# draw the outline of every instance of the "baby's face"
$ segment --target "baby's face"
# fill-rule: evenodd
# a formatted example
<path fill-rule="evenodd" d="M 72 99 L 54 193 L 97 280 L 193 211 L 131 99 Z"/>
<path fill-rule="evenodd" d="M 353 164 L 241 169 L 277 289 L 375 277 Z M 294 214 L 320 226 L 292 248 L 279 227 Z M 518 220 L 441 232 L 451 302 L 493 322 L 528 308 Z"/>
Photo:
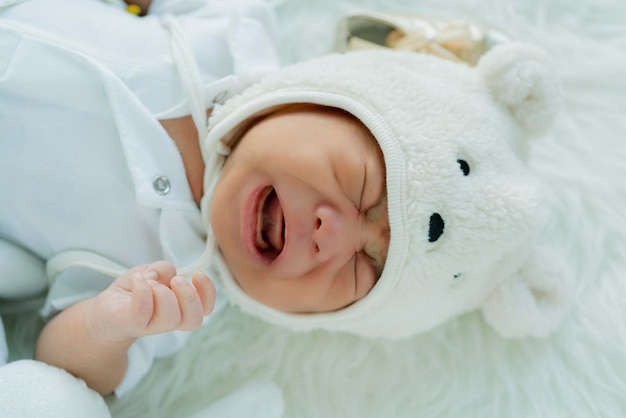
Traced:
<path fill-rule="evenodd" d="M 381 273 L 386 259 L 389 241 L 389 225 L 387 211 L 385 181 L 385 167 L 382 154 L 370 132 L 352 117 L 338 110 L 311 105 L 294 105 L 270 115 L 255 123 L 242 137 L 227 161 L 216 188 L 211 206 L 211 222 L 217 243 L 239 286 L 250 296 L 264 304 L 288 312 L 320 312 L 340 309 L 362 298 L 372 289 Z"/>

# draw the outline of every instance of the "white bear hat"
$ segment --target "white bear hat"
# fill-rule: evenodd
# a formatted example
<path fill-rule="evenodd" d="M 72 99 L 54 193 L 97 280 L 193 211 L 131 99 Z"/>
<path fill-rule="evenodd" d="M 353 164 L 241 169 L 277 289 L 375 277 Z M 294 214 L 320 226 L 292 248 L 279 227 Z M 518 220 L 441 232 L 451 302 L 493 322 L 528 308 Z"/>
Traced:
<path fill-rule="evenodd" d="M 297 331 L 320 329 L 346 332 L 369 337 L 399 338 L 426 331 L 457 315 L 481 307 L 488 321 L 504 336 L 543 335 L 554 330 L 561 317 L 560 301 L 536 300 L 551 292 L 534 292 L 535 288 L 558 289 L 558 278 L 552 278 L 553 269 L 538 265 L 538 277 L 528 281 L 522 272 L 534 269 L 540 258 L 533 256 L 543 205 L 538 187 L 521 160 L 526 139 L 549 122 L 558 98 L 559 87 L 547 55 L 535 47 L 519 43 L 508 43 L 490 49 L 474 67 L 418 53 L 387 50 L 371 50 L 334 54 L 281 69 L 214 109 L 202 148 L 206 163 L 222 164 L 229 145 L 246 122 L 287 104 L 310 103 L 342 109 L 360 120 L 376 138 L 385 158 L 390 237 L 387 261 L 379 281 L 365 297 L 340 311 L 300 314 L 282 312 L 254 300 L 239 287 L 220 256 L 216 261 L 217 275 L 231 301 L 250 314 Z M 210 195 L 216 180 L 207 171 L 202 209 L 205 221 L 209 219 Z"/>

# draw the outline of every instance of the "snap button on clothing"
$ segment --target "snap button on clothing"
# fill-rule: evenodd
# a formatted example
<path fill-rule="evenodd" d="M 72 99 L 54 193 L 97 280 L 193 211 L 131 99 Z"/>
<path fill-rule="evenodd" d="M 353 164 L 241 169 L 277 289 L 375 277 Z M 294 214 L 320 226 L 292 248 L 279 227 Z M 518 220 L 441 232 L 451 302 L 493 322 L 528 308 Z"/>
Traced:
<path fill-rule="evenodd" d="M 167 177 L 160 175 L 161 176 L 156 176 L 153 180 L 153 187 L 156 192 L 160 195 L 164 195 L 168 193 L 171 189 L 170 181 Z"/>
<path fill-rule="evenodd" d="M 229 92 L 226 90 L 217 94 L 213 100 L 213 103 L 223 104 L 226 100 L 228 96 Z"/>

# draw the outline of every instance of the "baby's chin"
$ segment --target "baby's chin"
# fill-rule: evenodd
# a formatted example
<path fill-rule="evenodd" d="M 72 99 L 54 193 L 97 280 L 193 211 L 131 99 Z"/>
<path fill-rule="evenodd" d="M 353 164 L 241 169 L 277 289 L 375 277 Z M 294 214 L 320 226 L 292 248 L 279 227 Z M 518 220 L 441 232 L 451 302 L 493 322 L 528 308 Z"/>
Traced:
<path fill-rule="evenodd" d="M 309 314 L 336 312 L 344 309 L 357 302 L 353 300 L 348 302 L 342 301 L 337 298 L 334 300 L 326 298 L 319 298 L 320 302 L 306 298 L 306 292 L 293 291 L 277 290 L 281 285 L 271 286 L 272 290 L 268 290 L 269 286 L 264 288 L 257 283 L 252 284 L 250 278 L 243 278 L 233 275 L 233 278 L 239 288 L 250 298 L 256 302 L 278 311 L 290 314 L 300 314 L 304 315 Z M 239 303 L 246 303 L 245 301 Z"/>

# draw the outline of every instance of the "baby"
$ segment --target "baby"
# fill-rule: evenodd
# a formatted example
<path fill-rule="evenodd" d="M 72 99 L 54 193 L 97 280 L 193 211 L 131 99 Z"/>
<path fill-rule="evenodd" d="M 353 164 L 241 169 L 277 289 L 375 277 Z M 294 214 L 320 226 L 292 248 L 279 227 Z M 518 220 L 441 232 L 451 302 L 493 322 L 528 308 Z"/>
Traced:
<path fill-rule="evenodd" d="M 147 261 L 127 271 L 100 292 L 90 283 L 107 281 L 81 269 L 68 279 L 62 275 L 53 284 L 45 311 L 55 315 L 40 334 L 35 357 L 79 376 L 98 392 L 107 394 L 118 388 L 129 368 L 129 349 L 139 337 L 197 328 L 214 308 L 216 288 L 204 271 L 194 271 L 190 282 L 176 272 L 186 256 L 190 260 L 205 248 L 197 244 L 206 239 L 197 224 L 205 220 L 199 211 L 205 167 L 193 118 L 152 93 L 177 96 L 178 78 L 167 74 L 151 82 L 125 70 L 132 65 L 146 73 L 167 71 L 151 61 L 158 53 L 144 54 L 146 61 L 119 62 L 132 36 L 138 46 L 155 34 L 154 19 L 139 19 L 98 3 L 70 7 L 85 19 L 65 28 L 62 11 L 70 5 L 61 0 L 54 2 L 25 2 L 3 10 L 1 39 L 12 46 L 2 52 L 11 66 L 2 85 L 3 169 L 3 201 L 16 204 L 1 211 L 0 237 L 45 259 L 68 250 L 85 249 L 116 259 L 104 243 L 110 241 L 124 250 L 120 262 Z M 385 166 L 382 154 L 369 130 L 349 113 L 325 105 L 289 104 L 254 119 L 237 138 L 218 176 L 213 193 L 205 193 L 211 201 L 210 220 L 215 242 L 238 285 L 253 298 L 270 307 L 295 314 L 339 310 L 366 296 L 382 273 L 390 238 L 385 196 Z M 161 170 L 170 174 L 148 178 L 158 196 L 182 194 L 153 214 L 127 196 L 126 177 L 108 173 L 130 170 L 139 202 L 154 207 L 153 196 L 143 199 L 137 173 L 151 156 L 128 150 L 151 136 Z M 146 108 L 122 110 L 135 125 L 149 125 L 125 138 L 114 101 L 99 102 L 97 71 L 103 72 L 109 96 L 130 87 Z M 176 204 L 183 206 L 170 228 L 187 228 L 194 231 L 169 240 L 193 238 L 172 256 L 159 248 L 158 236 Z M 252 2 L 235 7 L 245 25 L 267 30 L 268 11 L 263 4 Z M 93 48 L 101 32 L 89 28 L 90 18 L 109 24 L 124 34 L 123 40 L 107 39 L 109 49 Z M 40 51 L 41 67 L 59 69 L 52 74 L 31 67 L 32 57 L 21 53 L 29 47 Z M 25 286 L 30 276 L 20 283 L 27 288 L 20 296 L 36 293 L 40 285 Z M 121 134 L 122 154 L 109 145 Z M 200 74 L 214 84 L 226 83 L 228 75 L 220 80 Z M 97 111 L 111 107 L 116 125 L 110 126 L 111 114 Z M 171 144 L 158 144 L 164 129 Z M 204 42 L 214 33 L 200 33 L 197 43 Z M 265 66 L 275 69 L 270 49 Z M 82 66 L 99 67 L 85 76 Z M 197 90 L 205 90 L 212 85 L 202 80 Z M 31 127 L 36 119 L 46 130 Z M 166 35 L 164 52 L 169 53 L 169 39 Z M 38 164 L 24 162 L 36 155 Z M 161 133 L 150 119 L 160 121 Z M 19 65 L 29 65 L 31 70 L 21 70 Z M 200 67 L 200 72 L 220 69 Z M 211 107 L 202 106 L 203 117 Z M 134 157 L 144 160 L 133 166 Z M 253 75 L 241 74 L 238 81 Z M 26 82 L 35 93 L 31 97 Z M 174 247 L 164 240 L 163 247 Z"/>
<path fill-rule="evenodd" d="M 0 13 L 0 38 L 8 64 L 1 68 L 0 99 L 2 142 L 0 188 L 7 202 L 29 202 L 0 208 L 0 237 L 48 261 L 48 275 L 54 278 L 42 313 L 54 317 L 41 332 L 35 358 L 65 368 L 102 394 L 127 392 L 145 374 L 154 358 L 172 354 L 187 338 L 181 331 L 196 329 L 208 314 L 222 307 L 226 296 L 245 311 L 294 330 L 328 329 L 366 336 L 398 338 L 429 329 L 457 314 L 472 309 L 497 285 L 488 281 L 494 264 L 504 276 L 519 269 L 516 257 L 527 252 L 538 201 L 511 149 L 527 130 L 543 123 L 550 84 L 538 76 L 523 85 L 537 90 L 517 96 L 507 91 L 503 106 L 493 92 L 505 67 L 519 57 L 529 60 L 530 73 L 543 66 L 544 55 L 532 48 L 517 46 L 486 59 L 480 74 L 468 66 L 414 53 L 371 51 L 334 55 L 278 70 L 267 29 L 270 25 L 265 4 L 253 2 L 224 7 L 223 16 L 232 16 L 231 6 L 240 16 L 224 24 L 215 6 L 193 16 L 136 18 L 100 3 L 31 0 Z M 80 22 L 55 28 L 55 13 L 67 6 L 81 16 Z M 441 200 L 461 182 L 466 206 L 445 205 Z M 497 158 L 481 159 L 474 150 L 486 139 L 506 138 L 488 147 Z M 490 228 L 489 241 L 472 229 L 478 220 Z M 103 38 L 93 28 L 116 27 Z M 493 77 L 493 89 L 481 77 Z M 93 270 L 117 277 L 112 281 Z M 40 65 L 32 66 L 33 50 Z M 458 147 L 456 138 L 470 138 Z M 493 212 L 496 200 L 504 209 Z"/>
<path fill-rule="evenodd" d="M 305 104 L 288 106 L 254 122 L 240 138 L 225 163 L 212 197 L 210 219 L 216 242 L 238 285 L 251 297 L 268 306 L 288 312 L 308 313 L 338 310 L 364 297 L 374 285 L 382 272 L 389 242 L 389 228 L 385 195 L 385 166 L 381 152 L 368 130 L 352 116 L 333 108 Z M 44 329 L 37 345 L 36 358 L 61 367 L 84 379 L 93 388 L 106 395 L 118 386 L 126 370 L 127 351 L 138 337 L 178 330 L 193 330 L 201 325 L 203 317 L 212 311 L 215 298 L 215 286 L 203 272 L 194 271 L 192 285 L 179 275 L 171 263 L 159 261 L 130 269 L 98 295 L 75 304 L 54 317 Z M 186 160 L 185 168 L 188 177 L 194 178 L 193 169 L 202 170 L 201 162 L 194 164 Z M 181 126 L 191 121 L 179 120 Z"/>

